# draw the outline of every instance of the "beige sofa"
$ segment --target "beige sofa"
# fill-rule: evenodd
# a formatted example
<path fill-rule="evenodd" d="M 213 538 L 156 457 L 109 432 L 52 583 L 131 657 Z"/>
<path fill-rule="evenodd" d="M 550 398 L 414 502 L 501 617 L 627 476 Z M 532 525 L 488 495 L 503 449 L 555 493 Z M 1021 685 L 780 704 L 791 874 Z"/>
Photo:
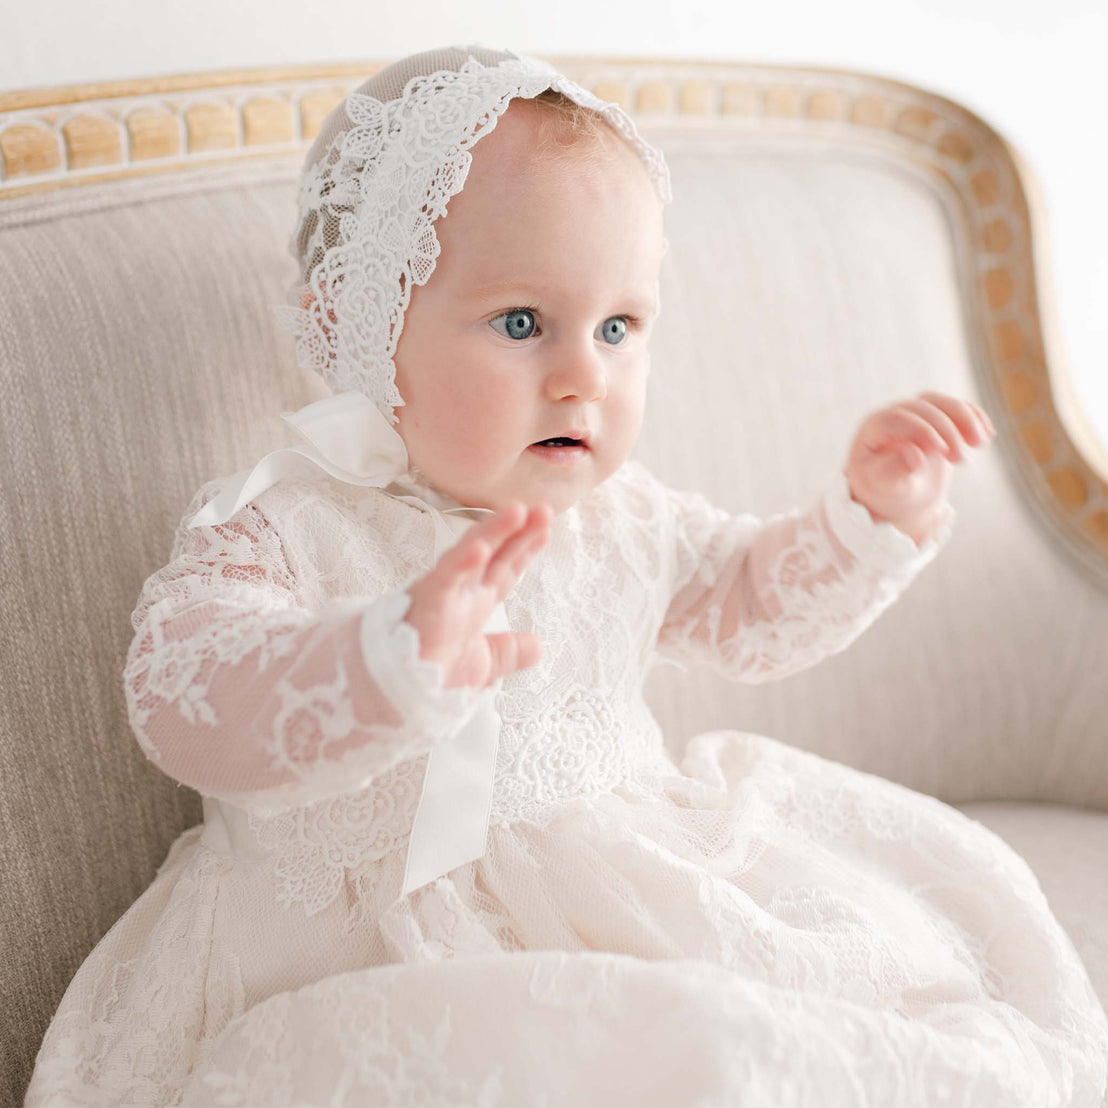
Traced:
<path fill-rule="evenodd" d="M 700 489 L 725 508 L 768 515 L 811 501 L 830 468 L 842 465 L 855 426 L 869 410 L 931 388 L 980 402 L 998 427 L 998 440 L 956 473 L 950 498 L 959 514 L 949 547 L 854 646 L 809 671 L 766 686 L 732 686 L 704 671 L 654 670 L 647 693 L 675 749 L 698 730 L 732 728 L 764 733 L 941 798 L 993 829 L 1027 859 L 1104 999 L 1108 986 L 1108 460 L 1067 388 L 1049 298 L 1044 214 L 1026 166 L 984 121 L 953 102 L 903 84 L 858 73 L 732 64 L 552 60 L 604 98 L 620 100 L 670 156 L 674 187 L 648 411 L 636 455 L 674 487 Z M 19 1104 L 47 1021 L 81 960 L 152 879 L 174 838 L 201 818 L 200 799 L 148 763 L 129 731 L 120 679 L 140 585 L 167 557 L 174 528 L 194 488 L 291 439 L 276 414 L 322 395 L 295 366 L 292 343 L 269 314 L 294 274 L 287 253 L 300 158 L 326 112 L 377 64 L 219 74 L 0 95 L 0 775 L 0 983 L 0 1104 Z"/>

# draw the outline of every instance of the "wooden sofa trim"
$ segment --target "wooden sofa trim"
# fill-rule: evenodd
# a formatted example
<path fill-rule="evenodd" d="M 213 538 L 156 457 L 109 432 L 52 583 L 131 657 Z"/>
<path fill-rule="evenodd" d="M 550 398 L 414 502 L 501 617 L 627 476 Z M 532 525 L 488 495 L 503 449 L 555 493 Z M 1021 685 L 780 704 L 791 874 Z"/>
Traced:
<path fill-rule="evenodd" d="M 616 101 L 633 114 L 646 133 L 731 129 L 738 133 L 827 140 L 873 149 L 920 172 L 954 216 L 978 382 L 1001 432 L 998 441 L 1012 473 L 1049 533 L 1101 587 L 1108 587 L 1108 452 L 1082 411 L 1065 365 L 1054 303 L 1043 192 L 1021 154 L 973 112 L 937 94 L 878 75 L 827 69 L 727 62 L 550 57 L 554 66 L 604 99 Z M 307 149 L 330 109 L 385 62 L 227 71 L 0 93 L 0 200 L 74 186 Z"/>

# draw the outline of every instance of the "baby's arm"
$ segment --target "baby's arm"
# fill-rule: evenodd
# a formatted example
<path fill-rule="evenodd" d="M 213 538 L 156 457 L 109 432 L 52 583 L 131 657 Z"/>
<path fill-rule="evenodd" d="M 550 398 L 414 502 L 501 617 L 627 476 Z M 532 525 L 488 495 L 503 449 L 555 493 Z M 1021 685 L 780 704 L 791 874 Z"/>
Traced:
<path fill-rule="evenodd" d="M 773 517 L 767 524 L 751 516 L 730 517 L 699 496 L 666 489 L 664 495 L 676 533 L 676 571 L 672 598 L 658 639 L 660 653 L 705 662 L 731 678 L 753 684 L 794 673 L 846 648 L 888 607 L 949 538 L 955 514 L 946 497 L 954 466 L 967 460 L 963 447 L 984 446 L 996 434 L 986 413 L 970 401 L 931 391 L 875 410 L 863 420 L 854 437 L 844 472 L 836 473 L 814 510 Z"/>
<path fill-rule="evenodd" d="M 400 589 L 380 597 L 339 597 L 316 611 L 303 606 L 279 537 L 256 506 L 250 503 L 225 524 L 180 530 L 173 560 L 147 580 L 132 620 L 135 631 L 123 675 L 131 723 L 143 751 L 168 775 L 203 792 L 262 815 L 365 787 L 376 775 L 453 737 L 471 717 L 485 689 L 473 686 L 444 687 L 444 666 L 419 656 L 420 633 L 404 618 L 414 598 Z"/>
<path fill-rule="evenodd" d="M 866 507 L 852 498 L 846 475 L 837 472 L 812 509 L 777 515 L 766 521 L 747 514 L 735 516 L 711 504 L 703 495 L 661 487 L 677 540 L 674 591 L 658 637 L 658 651 L 665 657 L 705 664 L 733 680 L 754 684 L 794 674 L 847 647 L 869 627 L 948 540 L 956 513 L 948 503 L 939 514 L 933 533 L 921 545 L 888 522 L 876 522 Z"/>

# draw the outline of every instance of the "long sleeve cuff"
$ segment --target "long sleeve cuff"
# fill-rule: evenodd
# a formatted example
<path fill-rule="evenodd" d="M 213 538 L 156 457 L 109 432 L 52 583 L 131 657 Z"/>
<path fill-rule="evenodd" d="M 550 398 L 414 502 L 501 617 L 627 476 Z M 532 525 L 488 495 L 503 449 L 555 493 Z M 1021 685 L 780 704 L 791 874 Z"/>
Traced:
<path fill-rule="evenodd" d="M 849 482 L 844 472 L 838 471 L 825 487 L 822 497 L 828 522 L 836 537 L 859 561 L 884 573 L 914 572 L 926 565 L 949 540 L 957 514 L 952 505 L 945 502 L 931 536 L 921 546 L 889 521 L 876 521 L 866 507 L 851 497 Z"/>
<path fill-rule="evenodd" d="M 473 714 L 484 696 L 493 695 L 500 683 L 482 688 L 463 686 L 445 689 L 445 672 L 439 663 L 419 657 L 419 632 L 404 619 L 413 599 L 409 593 L 400 591 L 381 598 L 364 613 L 359 637 L 365 666 L 403 719 L 429 738 L 432 745 L 459 731 Z"/>

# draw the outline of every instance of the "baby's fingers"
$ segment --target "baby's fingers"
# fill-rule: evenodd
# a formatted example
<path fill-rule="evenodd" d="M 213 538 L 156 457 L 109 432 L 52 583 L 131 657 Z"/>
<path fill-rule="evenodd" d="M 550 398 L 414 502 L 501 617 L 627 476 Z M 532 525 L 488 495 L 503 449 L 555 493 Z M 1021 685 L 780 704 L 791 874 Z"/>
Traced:
<path fill-rule="evenodd" d="M 996 432 L 995 428 L 991 420 L 985 411 L 977 405 L 970 402 L 970 405 L 973 409 L 984 431 L 987 438 L 991 438 L 995 436 Z"/>
<path fill-rule="evenodd" d="M 485 583 L 495 587 L 499 597 L 503 598 L 509 592 L 531 557 L 549 539 L 549 525 L 553 511 L 545 504 L 539 504 L 531 509 L 521 528 L 511 536 L 491 558 L 485 576 Z"/>
<path fill-rule="evenodd" d="M 483 576 L 490 552 L 489 544 L 478 539 L 473 539 L 466 535 L 442 555 L 439 561 L 428 577 L 433 580 L 436 590 L 446 590 L 479 580 Z"/>
<path fill-rule="evenodd" d="M 460 539 L 441 558 L 435 570 L 441 569 L 445 585 L 480 583 L 484 579 L 487 563 L 500 547 L 526 523 L 527 509 L 523 502 L 513 502 L 464 532 Z"/>
<path fill-rule="evenodd" d="M 972 428 L 968 413 L 956 406 L 957 402 L 936 393 L 925 393 L 916 399 L 904 402 L 901 407 L 909 410 L 928 423 L 941 440 L 941 450 L 953 461 L 962 461 L 962 440 L 971 441 L 966 436 L 966 428 Z"/>
<path fill-rule="evenodd" d="M 910 409 L 906 403 L 881 411 L 877 418 L 869 422 L 866 429 L 866 440 L 871 449 L 885 449 L 892 440 L 900 439 L 915 444 L 924 454 L 938 452 L 944 454 L 948 452 L 948 444 L 940 432 L 922 415 Z"/>
<path fill-rule="evenodd" d="M 489 683 L 518 670 L 534 665 L 541 658 L 542 652 L 541 640 L 534 633 L 516 633 L 507 632 L 486 635 L 491 657 Z"/>

